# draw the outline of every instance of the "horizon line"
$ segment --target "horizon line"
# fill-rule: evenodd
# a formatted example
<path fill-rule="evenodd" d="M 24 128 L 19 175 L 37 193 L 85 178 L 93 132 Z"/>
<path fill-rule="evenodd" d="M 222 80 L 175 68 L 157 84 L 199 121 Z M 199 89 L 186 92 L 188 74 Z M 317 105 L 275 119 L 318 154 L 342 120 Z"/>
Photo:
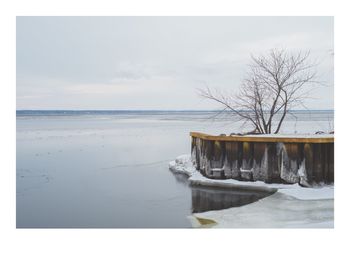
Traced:
<path fill-rule="evenodd" d="M 16 109 L 16 111 L 165 111 L 163 112 L 168 111 L 223 111 L 220 109 Z M 292 109 L 289 111 L 334 111 L 334 109 Z"/>

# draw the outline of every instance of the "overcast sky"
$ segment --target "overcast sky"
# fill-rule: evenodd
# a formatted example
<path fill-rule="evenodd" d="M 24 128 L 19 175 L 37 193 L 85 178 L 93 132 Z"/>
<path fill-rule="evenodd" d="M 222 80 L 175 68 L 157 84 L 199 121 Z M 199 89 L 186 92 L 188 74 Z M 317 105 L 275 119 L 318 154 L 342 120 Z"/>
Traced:
<path fill-rule="evenodd" d="M 206 86 L 236 92 L 245 75 L 251 54 L 261 54 L 273 48 L 283 48 L 291 51 L 302 50 L 311 50 L 311 58 L 320 62 L 318 69 L 321 79 L 326 85 L 319 88 L 305 104 L 311 109 L 333 109 L 333 18 L 329 17 L 17 17 L 17 109 L 216 109 L 217 105 L 199 97 L 196 89 Z"/>

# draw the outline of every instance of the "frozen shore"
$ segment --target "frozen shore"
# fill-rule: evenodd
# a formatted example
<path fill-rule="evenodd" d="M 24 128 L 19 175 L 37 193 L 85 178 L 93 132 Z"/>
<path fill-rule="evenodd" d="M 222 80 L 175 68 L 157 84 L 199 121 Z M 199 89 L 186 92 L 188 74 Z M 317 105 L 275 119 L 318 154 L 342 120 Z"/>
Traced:
<path fill-rule="evenodd" d="M 253 228 L 272 228 L 276 227 L 281 228 L 334 228 L 334 186 L 320 186 L 316 188 L 306 188 L 296 184 L 291 185 L 285 184 L 269 184 L 262 182 L 248 182 L 231 179 L 221 180 L 210 179 L 203 176 L 194 168 L 190 155 L 182 155 L 169 163 L 169 169 L 175 173 L 181 173 L 189 176 L 190 185 L 210 186 L 248 190 L 263 191 L 275 193 L 258 201 L 244 206 L 231 208 L 217 211 L 211 211 L 194 214 L 188 217 L 194 227 L 212 227 Z M 202 221 L 211 222 L 207 224 Z"/>

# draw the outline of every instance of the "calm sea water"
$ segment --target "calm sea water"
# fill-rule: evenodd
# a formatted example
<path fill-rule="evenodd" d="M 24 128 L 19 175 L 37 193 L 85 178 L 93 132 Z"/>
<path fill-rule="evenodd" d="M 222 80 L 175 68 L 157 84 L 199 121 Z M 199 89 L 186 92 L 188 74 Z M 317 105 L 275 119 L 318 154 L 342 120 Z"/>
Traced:
<path fill-rule="evenodd" d="M 189 131 L 200 131 L 215 134 L 237 132 L 247 130 L 241 127 L 242 123 L 223 115 L 220 120 L 212 121 L 213 112 L 165 111 L 17 111 L 17 167 L 16 174 L 17 184 L 16 188 L 17 198 L 17 227 L 132 227 L 136 228 L 151 227 L 191 227 L 187 216 L 194 212 L 219 209 L 242 205 L 260 199 L 262 194 L 235 192 L 231 191 L 189 187 L 186 177 L 172 174 L 168 169 L 168 162 L 179 155 L 190 153 Z M 333 129 L 333 111 L 296 111 L 293 117 L 287 118 L 283 128 L 284 133 L 313 133 L 317 131 L 329 131 Z"/>

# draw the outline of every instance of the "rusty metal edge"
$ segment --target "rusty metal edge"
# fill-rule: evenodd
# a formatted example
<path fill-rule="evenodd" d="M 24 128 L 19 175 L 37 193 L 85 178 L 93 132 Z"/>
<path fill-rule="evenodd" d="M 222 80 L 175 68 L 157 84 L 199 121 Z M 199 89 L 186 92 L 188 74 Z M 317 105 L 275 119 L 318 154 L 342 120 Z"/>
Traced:
<path fill-rule="evenodd" d="M 251 136 L 237 136 L 239 135 L 231 136 L 216 136 L 198 132 L 190 132 L 190 136 L 193 137 L 200 138 L 204 140 L 219 141 L 231 141 L 252 142 L 267 142 L 274 143 L 272 142 L 293 143 L 334 143 L 334 137 L 314 137 L 310 138 L 298 137 L 266 137 L 260 136 L 258 135 L 253 137 Z"/>

